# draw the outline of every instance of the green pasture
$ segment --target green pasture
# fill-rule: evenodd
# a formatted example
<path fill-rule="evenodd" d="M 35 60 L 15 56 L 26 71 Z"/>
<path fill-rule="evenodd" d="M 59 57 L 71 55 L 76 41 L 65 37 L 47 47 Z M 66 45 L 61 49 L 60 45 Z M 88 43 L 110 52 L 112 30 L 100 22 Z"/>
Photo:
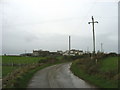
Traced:
<path fill-rule="evenodd" d="M 9 74 L 16 69 L 20 67 L 14 66 L 3 66 L 2 69 L 2 77 L 4 77 Z"/>
<path fill-rule="evenodd" d="M 13 56 L 2 56 L 2 63 L 4 64 L 13 63 L 20 64 L 24 64 L 37 63 L 39 60 L 44 59 L 46 58 L 44 57 L 27 57 Z"/>
<path fill-rule="evenodd" d="M 100 71 L 105 72 L 107 72 L 113 70 L 117 70 L 118 68 L 118 57 L 110 57 L 106 58 L 100 61 L 101 66 L 100 67 Z"/>
<path fill-rule="evenodd" d="M 28 57 L 14 56 L 2 56 L 2 64 L 13 64 L 11 63 L 18 64 L 29 64 L 36 63 L 43 59 L 45 59 L 45 57 Z M 13 71 L 21 67 L 22 66 L 10 66 L 4 65 L 6 66 L 2 66 L 2 77 L 4 77 L 11 73 Z"/>

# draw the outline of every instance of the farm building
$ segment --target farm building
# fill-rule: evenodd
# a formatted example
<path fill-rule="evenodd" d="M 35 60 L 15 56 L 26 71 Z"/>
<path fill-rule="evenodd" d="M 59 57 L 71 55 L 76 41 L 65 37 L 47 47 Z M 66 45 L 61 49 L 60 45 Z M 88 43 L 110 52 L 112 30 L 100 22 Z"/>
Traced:
<path fill-rule="evenodd" d="M 46 56 L 50 54 L 50 52 L 48 51 L 37 50 L 33 50 L 33 56 Z"/>
<path fill-rule="evenodd" d="M 78 50 L 72 49 L 71 51 L 70 49 L 70 54 L 71 56 L 82 55 L 84 54 L 82 50 Z M 69 55 L 69 50 L 67 50 L 62 54 L 65 55 Z"/>

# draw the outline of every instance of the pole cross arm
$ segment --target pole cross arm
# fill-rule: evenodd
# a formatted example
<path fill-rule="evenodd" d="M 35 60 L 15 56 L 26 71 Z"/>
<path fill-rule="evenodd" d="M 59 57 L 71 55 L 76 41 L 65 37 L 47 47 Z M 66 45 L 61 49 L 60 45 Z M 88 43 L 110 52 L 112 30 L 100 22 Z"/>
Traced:
<path fill-rule="evenodd" d="M 93 22 L 96 23 L 98 23 L 98 21 Z"/>
<path fill-rule="evenodd" d="M 96 22 L 88 22 L 88 24 L 93 23 L 98 23 L 98 21 L 94 21 Z"/>
<path fill-rule="evenodd" d="M 89 24 L 93 22 L 88 22 L 88 24 Z"/>

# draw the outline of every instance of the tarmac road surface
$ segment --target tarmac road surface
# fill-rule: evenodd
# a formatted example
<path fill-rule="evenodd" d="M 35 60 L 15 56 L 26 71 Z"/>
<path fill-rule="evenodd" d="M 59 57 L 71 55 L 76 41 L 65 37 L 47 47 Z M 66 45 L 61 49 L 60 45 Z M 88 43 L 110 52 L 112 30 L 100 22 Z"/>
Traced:
<path fill-rule="evenodd" d="M 30 81 L 28 85 L 28 88 L 90 88 L 94 89 L 97 88 L 93 86 L 84 81 L 85 80 L 80 79 L 74 75 L 72 73 L 69 69 L 71 64 L 72 63 L 63 63 L 65 64 L 60 64 L 48 67 L 37 72 Z"/>

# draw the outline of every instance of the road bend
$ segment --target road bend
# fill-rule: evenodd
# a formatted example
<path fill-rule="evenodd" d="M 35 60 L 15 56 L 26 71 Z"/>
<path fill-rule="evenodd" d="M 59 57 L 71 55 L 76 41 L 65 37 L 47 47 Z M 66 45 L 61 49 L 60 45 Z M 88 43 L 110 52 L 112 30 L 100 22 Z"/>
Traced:
<path fill-rule="evenodd" d="M 92 90 L 96 88 L 95 86 L 91 85 L 83 80 L 79 78 L 74 75 L 73 74 L 70 70 L 70 67 L 71 63 L 63 63 L 65 64 L 60 64 L 48 67 L 37 72 L 30 81 L 27 88 L 91 88 Z"/>

